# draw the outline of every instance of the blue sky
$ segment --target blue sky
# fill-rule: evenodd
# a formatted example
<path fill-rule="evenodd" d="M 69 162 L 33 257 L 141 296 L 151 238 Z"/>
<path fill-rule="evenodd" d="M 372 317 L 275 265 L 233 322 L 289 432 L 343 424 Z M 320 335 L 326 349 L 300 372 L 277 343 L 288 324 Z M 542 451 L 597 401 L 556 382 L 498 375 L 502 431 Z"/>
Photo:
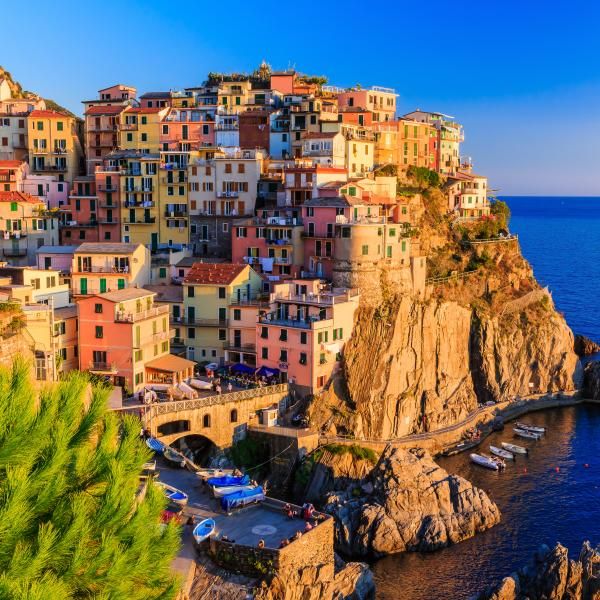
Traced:
<path fill-rule="evenodd" d="M 92 2 L 67 0 L 57 4 L 32 0 L 25 14 L 17 2 L 4 5 L 0 27 L 0 61 L 26 88 L 52 98 L 81 115 L 80 100 L 95 97 L 97 89 L 119 82 L 135 85 L 140 92 L 183 87 L 201 83 L 208 71 L 251 71 L 264 58 L 275 68 L 293 66 L 306 73 L 327 75 L 331 83 L 343 86 L 356 84 L 393 86 L 400 95 L 399 110 L 405 113 L 417 107 L 453 114 L 466 126 L 464 153 L 473 157 L 477 171 L 489 175 L 491 184 L 503 194 L 600 195 L 600 179 L 596 175 L 600 149 L 600 38 L 595 31 L 600 15 L 600 6 L 591 1 L 487 0 L 455 2 L 355 1 L 319 3 L 229 0 L 225 5 L 211 2 L 181 3 L 136 0 Z"/>

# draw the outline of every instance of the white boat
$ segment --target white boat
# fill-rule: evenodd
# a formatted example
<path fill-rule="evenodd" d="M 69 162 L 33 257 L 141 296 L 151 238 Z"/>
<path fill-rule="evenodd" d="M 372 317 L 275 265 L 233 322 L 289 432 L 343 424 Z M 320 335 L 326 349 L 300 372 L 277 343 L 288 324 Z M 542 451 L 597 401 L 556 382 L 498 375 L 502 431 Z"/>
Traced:
<path fill-rule="evenodd" d="M 501 445 L 504 449 L 514 454 L 524 454 L 524 455 L 528 454 L 528 449 L 524 447 L 510 443 L 502 442 Z"/>
<path fill-rule="evenodd" d="M 508 460 L 514 460 L 514 455 L 510 452 L 502 448 L 497 447 L 490 444 L 489 448 L 491 453 L 501 458 Z"/>
<path fill-rule="evenodd" d="M 186 493 L 170 485 L 160 481 L 155 481 L 156 485 L 162 488 L 164 492 L 166 497 L 171 501 L 181 506 L 185 506 L 188 502 L 189 497 Z"/>
<path fill-rule="evenodd" d="M 542 437 L 541 434 L 536 433 L 529 431 L 516 427 L 512 429 L 516 435 L 523 438 L 528 439 L 538 440 Z"/>
<path fill-rule="evenodd" d="M 201 521 L 197 524 L 193 530 L 193 537 L 196 543 L 198 544 L 205 540 L 209 537 L 214 534 L 216 525 L 215 521 L 211 518 L 208 518 Z"/>
<path fill-rule="evenodd" d="M 483 467 L 493 470 L 497 471 L 504 467 L 502 461 L 496 460 L 494 458 L 483 455 L 472 453 L 470 456 L 472 462 Z"/>
<path fill-rule="evenodd" d="M 209 478 L 226 476 L 227 475 L 232 476 L 234 472 L 234 469 L 227 469 L 207 468 L 203 468 L 195 472 L 196 476 L 197 476 L 204 481 L 208 480 Z"/>
<path fill-rule="evenodd" d="M 212 388 L 212 383 L 210 382 L 195 378 L 191 378 L 190 380 L 189 378 L 188 384 L 194 388 L 201 390 L 211 390 Z"/>
<path fill-rule="evenodd" d="M 179 390 L 183 393 L 185 397 L 190 399 L 194 399 L 198 398 L 198 392 L 189 385 L 184 382 L 180 382 L 177 386 Z"/>
<path fill-rule="evenodd" d="M 526 424 L 521 422 L 517 422 L 516 425 L 518 428 L 535 433 L 542 434 L 546 433 L 546 428 L 544 427 Z"/>
<path fill-rule="evenodd" d="M 230 486 L 212 487 L 213 492 L 214 496 L 218 498 L 231 494 L 238 492 L 247 491 L 254 489 L 257 485 L 240 485 L 238 486 Z"/>

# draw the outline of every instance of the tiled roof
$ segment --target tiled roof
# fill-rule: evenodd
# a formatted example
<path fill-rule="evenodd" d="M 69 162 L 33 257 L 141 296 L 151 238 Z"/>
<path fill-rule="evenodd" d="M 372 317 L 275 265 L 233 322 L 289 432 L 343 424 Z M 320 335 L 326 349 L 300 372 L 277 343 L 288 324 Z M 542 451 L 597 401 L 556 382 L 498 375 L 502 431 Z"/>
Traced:
<path fill-rule="evenodd" d="M 44 245 L 37 249 L 37 254 L 45 254 L 43 253 L 51 254 L 72 254 L 78 249 L 79 245 L 63 245 L 59 246 L 55 245 Z"/>
<path fill-rule="evenodd" d="M 116 243 L 101 242 L 97 243 L 83 243 L 77 248 L 76 252 L 82 254 L 130 254 L 137 250 L 141 244 L 125 243 Z"/>
<path fill-rule="evenodd" d="M 127 107 L 123 105 L 95 105 L 97 106 L 92 106 L 85 111 L 85 115 L 111 115 L 118 114 L 124 110 Z"/>
<path fill-rule="evenodd" d="M 183 287 L 180 285 L 147 285 L 143 289 L 156 293 L 155 302 L 183 302 Z"/>
<path fill-rule="evenodd" d="M 127 110 L 127 114 L 155 114 L 161 112 L 165 108 L 153 107 L 132 107 Z"/>
<path fill-rule="evenodd" d="M 28 114 L 29 116 L 35 118 L 70 118 L 68 115 L 58 112 L 51 110 L 34 110 Z"/>
<path fill-rule="evenodd" d="M 11 168 L 17 168 L 26 163 L 23 162 L 25 161 L 13 160 L 0 160 L 0 169 Z"/>
<path fill-rule="evenodd" d="M 301 139 L 319 139 L 332 138 L 339 134 L 341 132 L 309 132 Z"/>
<path fill-rule="evenodd" d="M 192 267 L 184 281 L 185 284 L 219 284 L 224 285 L 229 284 L 248 266 L 243 264 L 227 263 L 216 264 L 196 262 Z"/>
<path fill-rule="evenodd" d="M 342 197 L 338 196 L 339 197 L 333 197 L 313 198 L 308 200 L 304 202 L 304 206 L 313 207 L 346 207 L 351 206 L 354 204 L 364 204 L 364 202 L 358 199 L 351 198 L 346 196 Z"/>
<path fill-rule="evenodd" d="M 320 185 L 318 189 L 338 189 L 347 185 L 349 185 L 349 182 L 345 181 L 329 181 L 331 182 L 326 182 Z"/>
<path fill-rule="evenodd" d="M 146 92 L 138 98 L 143 99 L 152 99 L 159 98 L 168 99 L 172 97 L 172 92 L 168 91 L 167 92 L 163 91 L 161 92 Z"/>
<path fill-rule="evenodd" d="M 95 295 L 97 297 L 116 303 L 154 295 L 154 293 L 141 288 L 126 288 L 124 289 Z"/>
<path fill-rule="evenodd" d="M 43 204 L 43 201 L 36 197 L 30 194 L 21 192 L 13 191 L 0 191 L 0 202 L 28 202 L 34 204 Z"/>

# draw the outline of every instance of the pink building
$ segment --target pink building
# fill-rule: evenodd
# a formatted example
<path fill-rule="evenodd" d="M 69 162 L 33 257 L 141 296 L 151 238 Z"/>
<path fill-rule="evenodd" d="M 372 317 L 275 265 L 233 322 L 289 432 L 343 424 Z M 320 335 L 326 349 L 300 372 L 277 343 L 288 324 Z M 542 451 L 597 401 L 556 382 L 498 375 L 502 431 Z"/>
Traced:
<path fill-rule="evenodd" d="M 178 108 L 171 108 L 161 121 L 160 142 L 162 151 L 182 151 L 183 146 L 193 150 L 203 146 L 215 146 L 215 126 L 214 111 L 195 108 Z"/>
<path fill-rule="evenodd" d="M 61 275 L 70 279 L 72 265 L 74 254 L 78 247 L 77 245 L 62 245 L 58 246 L 43 246 L 38 249 L 36 254 L 37 268 L 46 270 L 51 269 L 60 271 Z M 61 281 L 65 282 L 64 277 Z"/>
<path fill-rule="evenodd" d="M 22 187 L 22 183 L 28 171 L 28 166 L 26 162 L 18 160 L 0 160 L 0 191 L 23 191 Z"/>
<path fill-rule="evenodd" d="M 270 312 L 260 315 L 257 327 L 257 364 L 279 375 L 282 381 L 294 383 L 299 394 L 305 396 L 323 391 L 333 375 L 340 367 L 345 342 L 350 338 L 353 329 L 354 315 L 359 303 L 359 295 L 357 290 L 331 288 L 318 279 L 299 279 L 275 285 L 270 297 Z"/>

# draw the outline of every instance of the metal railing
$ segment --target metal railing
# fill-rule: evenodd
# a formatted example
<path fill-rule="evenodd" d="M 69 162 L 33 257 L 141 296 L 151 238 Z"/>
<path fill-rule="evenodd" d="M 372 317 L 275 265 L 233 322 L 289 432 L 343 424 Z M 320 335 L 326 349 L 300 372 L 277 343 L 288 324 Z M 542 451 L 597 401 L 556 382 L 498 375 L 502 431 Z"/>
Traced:
<path fill-rule="evenodd" d="M 115 314 L 115 322 L 120 322 L 131 323 L 162 315 L 168 315 L 169 311 L 169 306 L 158 306 L 153 308 L 133 313 L 134 312 L 117 311 Z"/>

